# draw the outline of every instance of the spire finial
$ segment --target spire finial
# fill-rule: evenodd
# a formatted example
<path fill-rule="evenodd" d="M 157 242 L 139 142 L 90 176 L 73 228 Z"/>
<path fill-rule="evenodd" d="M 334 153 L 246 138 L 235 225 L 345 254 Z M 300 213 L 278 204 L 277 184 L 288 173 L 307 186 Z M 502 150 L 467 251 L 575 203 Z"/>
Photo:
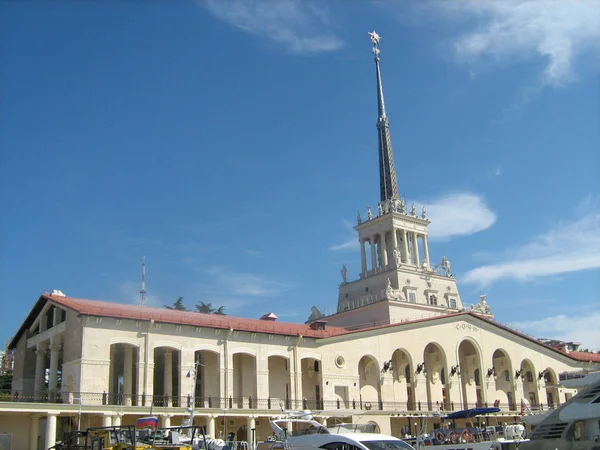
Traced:
<path fill-rule="evenodd" d="M 380 198 L 381 202 L 387 201 L 398 198 L 398 191 L 396 179 L 389 126 L 389 122 L 386 115 L 385 110 L 383 92 L 380 69 L 380 60 L 379 56 L 380 52 L 379 46 L 381 38 L 375 30 L 368 33 L 373 46 L 372 50 L 375 55 L 376 74 L 377 80 L 378 112 L 378 119 L 377 123 L 379 147 L 380 183 Z"/>

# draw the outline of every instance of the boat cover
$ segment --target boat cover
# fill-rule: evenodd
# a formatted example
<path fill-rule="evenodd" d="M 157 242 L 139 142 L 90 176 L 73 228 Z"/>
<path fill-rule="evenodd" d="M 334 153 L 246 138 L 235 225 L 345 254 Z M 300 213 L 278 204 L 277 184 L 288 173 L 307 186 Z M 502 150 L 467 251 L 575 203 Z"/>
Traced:
<path fill-rule="evenodd" d="M 475 408 L 458 411 L 456 411 L 445 416 L 445 418 L 450 419 L 458 419 L 467 418 L 493 413 L 500 412 L 502 409 L 495 407 L 490 407 L 486 408 L 482 407 L 480 408 Z"/>

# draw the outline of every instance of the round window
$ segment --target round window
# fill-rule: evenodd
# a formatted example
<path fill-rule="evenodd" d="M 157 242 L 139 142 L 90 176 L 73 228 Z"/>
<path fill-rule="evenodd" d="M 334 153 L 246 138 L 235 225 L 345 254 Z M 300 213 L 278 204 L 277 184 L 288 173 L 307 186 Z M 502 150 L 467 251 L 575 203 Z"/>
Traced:
<path fill-rule="evenodd" d="M 335 359 L 335 362 L 336 366 L 340 367 L 340 368 L 344 366 L 345 362 L 345 360 L 343 356 L 341 355 L 337 355 Z"/>

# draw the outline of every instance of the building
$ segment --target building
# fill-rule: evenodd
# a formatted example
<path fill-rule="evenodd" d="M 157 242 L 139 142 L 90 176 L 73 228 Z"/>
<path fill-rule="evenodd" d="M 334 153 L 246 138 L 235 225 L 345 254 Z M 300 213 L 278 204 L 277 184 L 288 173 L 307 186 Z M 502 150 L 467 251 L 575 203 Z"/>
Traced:
<path fill-rule="evenodd" d="M 266 314 L 257 320 L 111 303 L 70 297 L 59 291 L 41 294 L 8 346 L 14 353 L 13 385 L 0 404 L 0 433 L 12 433 L 14 450 L 48 448 L 67 431 L 93 426 L 131 424 L 140 416 L 159 415 L 163 425 L 179 425 L 192 416 L 195 424 L 204 425 L 211 436 L 225 436 L 233 430 L 238 440 L 259 440 L 271 435 L 267 418 L 282 408 L 322 410 L 322 421 L 340 419 L 375 422 L 383 432 L 399 435 L 439 424 L 440 412 L 477 406 L 498 405 L 503 421 L 519 415 L 521 403 L 541 409 L 564 402 L 574 391 L 557 387 L 559 374 L 600 365 L 599 355 L 564 351 L 497 323 L 484 295 L 474 307 L 465 309 L 447 258 L 434 265 L 429 259 L 427 214 L 424 207 L 417 215 L 415 204 L 408 207 L 398 195 L 389 124 L 385 111 L 379 56 L 379 36 L 373 32 L 378 100 L 380 199 L 376 211 L 368 210 L 365 219 L 359 215 L 356 228 L 361 246 L 361 272 L 358 280 L 349 280 L 344 266 L 336 313 L 324 317 L 315 307 L 307 324 L 281 323 L 274 314 Z"/>

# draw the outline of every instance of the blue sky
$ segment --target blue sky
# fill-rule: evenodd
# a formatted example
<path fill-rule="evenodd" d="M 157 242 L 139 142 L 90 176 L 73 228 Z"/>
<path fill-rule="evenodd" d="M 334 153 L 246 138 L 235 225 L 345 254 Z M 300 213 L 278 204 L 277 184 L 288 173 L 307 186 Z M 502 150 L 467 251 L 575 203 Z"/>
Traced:
<path fill-rule="evenodd" d="M 146 255 L 148 304 L 162 306 L 182 297 L 189 308 L 201 301 L 224 306 L 228 314 L 254 318 L 273 310 L 281 320 L 303 322 L 313 305 L 332 312 L 336 305 L 340 266 L 346 262 L 352 279 L 359 270 L 359 251 L 353 226 L 357 212 L 378 201 L 375 73 L 367 32 L 375 28 L 381 36 L 382 73 L 400 191 L 410 200 L 427 206 L 430 219 L 430 253 L 433 261 L 449 257 L 465 304 L 475 303 L 484 291 L 498 320 L 535 336 L 582 341 L 585 347 L 600 349 L 600 112 L 597 50 L 600 39 L 599 1 L 331 2 L 281 0 L 134 1 L 0 2 L 0 55 L 1 247 L 2 342 L 12 336 L 42 290 L 60 289 L 70 296 L 128 303 L 137 303 L 142 256 Z"/>

